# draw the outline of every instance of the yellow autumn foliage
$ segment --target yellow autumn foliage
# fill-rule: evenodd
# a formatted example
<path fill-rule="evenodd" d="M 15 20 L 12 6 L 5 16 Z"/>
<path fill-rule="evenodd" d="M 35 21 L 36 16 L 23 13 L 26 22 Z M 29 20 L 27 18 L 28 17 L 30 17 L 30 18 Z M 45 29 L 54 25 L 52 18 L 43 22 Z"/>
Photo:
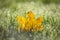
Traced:
<path fill-rule="evenodd" d="M 44 17 L 40 17 L 36 19 L 35 18 L 34 13 L 31 11 L 30 11 L 26 14 L 26 18 L 22 17 L 23 16 L 18 16 L 17 19 L 19 24 L 19 28 L 17 29 L 20 29 L 22 31 L 29 31 L 27 32 L 31 31 L 36 32 L 37 31 L 41 31 L 45 28 L 42 26 L 43 18 Z"/>

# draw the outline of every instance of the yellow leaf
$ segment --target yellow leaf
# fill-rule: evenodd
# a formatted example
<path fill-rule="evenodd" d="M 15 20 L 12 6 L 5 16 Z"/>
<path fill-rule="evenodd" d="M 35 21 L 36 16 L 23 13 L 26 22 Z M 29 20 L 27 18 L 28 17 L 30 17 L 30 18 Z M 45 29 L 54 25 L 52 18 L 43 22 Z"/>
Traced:
<path fill-rule="evenodd" d="M 19 25 L 20 24 L 18 28 L 22 31 L 26 30 L 26 31 L 30 32 L 28 31 L 35 31 L 33 32 L 41 31 L 45 28 L 43 26 L 42 28 L 43 17 L 38 17 L 40 18 L 35 19 L 34 13 L 31 11 L 29 11 L 26 16 L 26 18 L 22 17 L 23 16 L 19 16 L 17 17 L 18 21 Z"/>
<path fill-rule="evenodd" d="M 40 17 L 36 19 L 38 22 L 43 22 L 43 17 Z"/>
<path fill-rule="evenodd" d="M 34 19 L 35 17 L 34 13 L 31 11 L 29 11 L 26 16 L 26 17 L 30 19 Z"/>
<path fill-rule="evenodd" d="M 24 17 L 20 16 L 18 16 L 18 21 L 20 25 L 20 29 L 23 30 L 24 30 L 26 22 L 26 19 Z"/>

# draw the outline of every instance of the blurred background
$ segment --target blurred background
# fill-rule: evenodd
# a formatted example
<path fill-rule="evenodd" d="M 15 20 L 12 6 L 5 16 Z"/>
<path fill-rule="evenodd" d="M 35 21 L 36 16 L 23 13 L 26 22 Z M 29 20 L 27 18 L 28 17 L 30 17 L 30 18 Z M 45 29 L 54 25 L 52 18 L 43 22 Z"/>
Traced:
<path fill-rule="evenodd" d="M 18 2 L 19 3 L 30 2 L 37 2 L 41 3 L 42 2 L 44 4 L 50 4 L 51 3 L 60 4 L 60 0 L 0 0 L 0 8 L 7 7 L 16 6 Z"/>
<path fill-rule="evenodd" d="M 60 0 L 0 0 L 0 40 L 60 40 Z M 16 29 L 18 27 L 17 18 L 16 20 L 17 16 L 19 16 L 20 15 L 25 17 L 25 14 L 30 10 L 34 12 L 36 18 L 42 16 L 44 17 L 44 23 L 43 21 L 44 30 L 41 32 L 37 32 L 33 33 L 29 32 L 23 32 L 23 33 Z"/>

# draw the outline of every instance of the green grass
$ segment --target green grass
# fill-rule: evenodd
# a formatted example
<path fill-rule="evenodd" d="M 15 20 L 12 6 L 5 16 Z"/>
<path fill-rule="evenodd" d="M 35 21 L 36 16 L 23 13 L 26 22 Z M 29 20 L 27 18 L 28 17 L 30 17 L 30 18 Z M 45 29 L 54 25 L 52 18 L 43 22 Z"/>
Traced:
<path fill-rule="evenodd" d="M 4 8 L 0 9 L 0 36 L 1 34 L 0 39 L 0 40 L 4 39 L 3 40 L 5 39 L 6 40 L 15 40 L 13 39 L 20 40 L 59 40 L 60 38 L 60 5 L 57 5 L 53 3 L 44 5 L 43 3 L 35 2 L 27 2 L 23 3 L 17 3 L 15 7 L 14 5 L 12 8 L 12 6 L 9 8 Z M 24 32 L 26 33 L 22 33 L 18 30 L 15 29 L 18 27 L 17 20 L 18 19 L 16 19 L 18 15 L 25 16 L 25 14 L 30 10 L 32 10 L 34 13 L 36 18 L 40 16 L 43 16 L 44 18 L 43 26 L 44 24 L 44 30 L 40 32 L 30 33 Z"/>

